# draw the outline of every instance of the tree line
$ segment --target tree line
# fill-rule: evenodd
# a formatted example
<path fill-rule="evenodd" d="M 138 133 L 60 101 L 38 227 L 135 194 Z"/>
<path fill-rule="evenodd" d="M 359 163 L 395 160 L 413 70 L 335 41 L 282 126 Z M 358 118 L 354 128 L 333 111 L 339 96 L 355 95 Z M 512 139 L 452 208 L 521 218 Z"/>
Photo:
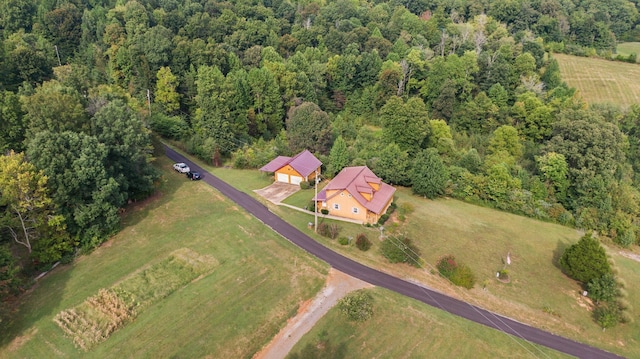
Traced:
<path fill-rule="evenodd" d="M 638 40 L 636 3 L 622 0 L 605 5 L 591 1 L 537 1 L 521 0 L 438 2 L 416 1 L 333 1 L 247 0 L 243 1 L 109 0 L 6 0 L 0 6 L 0 133 L 3 242 L 23 244 L 33 260 L 49 264 L 80 248 L 93 248 L 118 228 L 118 208 L 152 193 L 158 174 L 153 168 L 150 130 L 181 143 L 190 153 L 216 164 L 229 160 L 238 167 L 258 167 L 275 156 L 309 148 L 325 161 L 330 176 L 346 165 L 368 165 L 387 182 L 412 187 L 415 193 L 431 198 L 446 195 L 530 216 L 599 231 L 625 247 L 638 242 L 638 127 L 640 107 L 621 109 L 611 105 L 586 105 L 562 80 L 551 51 L 577 48 L 592 51 L 611 51 L 617 39 Z"/>

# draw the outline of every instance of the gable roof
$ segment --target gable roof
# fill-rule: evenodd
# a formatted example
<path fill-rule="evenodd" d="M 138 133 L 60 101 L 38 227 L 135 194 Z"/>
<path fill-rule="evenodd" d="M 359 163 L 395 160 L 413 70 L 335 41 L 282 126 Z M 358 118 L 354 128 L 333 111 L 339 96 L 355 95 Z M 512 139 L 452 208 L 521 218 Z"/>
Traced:
<path fill-rule="evenodd" d="M 305 178 L 323 164 L 308 150 L 304 150 L 293 157 L 279 156 L 260 169 L 260 171 L 270 172 L 274 172 L 287 165 L 289 165 Z"/>
<path fill-rule="evenodd" d="M 342 190 L 347 190 L 352 197 L 367 209 L 379 215 L 396 191 L 394 187 L 383 182 L 366 166 L 359 166 L 357 167 L 346 167 L 332 180 L 328 183 L 322 191 L 318 193 L 317 200 L 325 201 L 336 195 Z M 360 192 L 373 194 L 371 200 L 367 200 Z M 380 184 L 379 190 L 375 191 L 369 183 Z M 336 194 L 327 198 L 327 191 L 338 190 Z"/>

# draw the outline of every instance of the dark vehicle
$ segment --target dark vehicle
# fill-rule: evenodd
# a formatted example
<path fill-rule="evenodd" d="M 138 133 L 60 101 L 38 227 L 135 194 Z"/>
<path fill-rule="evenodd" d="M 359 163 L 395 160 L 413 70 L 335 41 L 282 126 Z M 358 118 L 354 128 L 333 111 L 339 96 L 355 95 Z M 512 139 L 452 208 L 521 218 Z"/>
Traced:
<path fill-rule="evenodd" d="M 192 180 L 199 180 L 201 179 L 201 175 L 197 172 L 187 172 L 186 174 L 187 178 L 191 179 Z"/>

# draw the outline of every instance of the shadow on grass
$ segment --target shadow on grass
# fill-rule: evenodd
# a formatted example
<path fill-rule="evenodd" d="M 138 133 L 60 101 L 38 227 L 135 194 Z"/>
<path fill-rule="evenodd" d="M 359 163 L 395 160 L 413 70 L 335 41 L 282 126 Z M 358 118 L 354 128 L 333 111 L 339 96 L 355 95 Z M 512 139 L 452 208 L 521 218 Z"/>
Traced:
<path fill-rule="evenodd" d="M 571 244 L 567 241 L 564 242 L 560 240 L 558 240 L 555 250 L 553 251 L 552 264 L 557 268 L 561 270 L 562 270 L 562 268 L 560 264 L 560 260 L 564 252 Z"/>

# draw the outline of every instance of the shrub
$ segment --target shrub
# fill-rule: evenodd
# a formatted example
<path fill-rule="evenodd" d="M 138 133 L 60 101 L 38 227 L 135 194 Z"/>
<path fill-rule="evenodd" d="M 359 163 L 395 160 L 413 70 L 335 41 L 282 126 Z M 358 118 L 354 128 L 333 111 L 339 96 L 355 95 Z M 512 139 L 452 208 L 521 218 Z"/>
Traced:
<path fill-rule="evenodd" d="M 406 263 L 418 267 L 420 266 L 419 258 L 419 249 L 413 245 L 411 240 L 403 235 L 396 237 L 390 236 L 381 243 L 381 250 L 384 257 L 388 259 L 392 263 Z"/>
<path fill-rule="evenodd" d="M 586 234 L 575 244 L 567 248 L 562 255 L 560 259 L 560 265 L 565 273 L 570 277 L 583 283 L 587 283 L 593 279 L 601 277 L 607 274 L 611 273 L 611 268 L 607 260 L 606 252 L 597 239 L 592 237 L 591 234 Z"/>
<path fill-rule="evenodd" d="M 336 224 L 330 224 L 328 230 L 328 237 L 332 239 L 333 239 L 337 238 L 340 230 L 340 227 Z"/>
<path fill-rule="evenodd" d="M 385 214 L 382 215 L 379 219 L 377 223 L 380 225 L 382 225 L 388 220 L 389 216 L 389 215 L 385 213 Z"/>
<path fill-rule="evenodd" d="M 338 240 L 339 244 L 344 245 L 348 245 L 349 243 L 349 239 L 345 237 L 340 237 Z"/>
<path fill-rule="evenodd" d="M 450 278 L 451 282 L 459 286 L 469 289 L 473 288 L 475 281 L 475 276 L 472 271 L 471 268 L 464 264 L 460 264 L 453 273 Z"/>
<path fill-rule="evenodd" d="M 457 268 L 458 266 L 453 255 L 448 255 L 439 259 L 436 266 L 440 274 L 446 278 L 450 278 Z"/>
<path fill-rule="evenodd" d="M 361 233 L 357 235 L 356 240 L 356 247 L 361 250 L 363 251 L 367 251 L 371 247 L 372 243 L 371 242 L 364 233 Z"/>
<path fill-rule="evenodd" d="M 317 227 L 317 233 L 321 235 L 326 237 L 328 236 L 329 228 L 328 224 L 324 223 L 319 223 Z"/>
<path fill-rule="evenodd" d="M 328 215 L 329 214 L 329 210 L 328 209 L 324 209 L 324 208 L 319 211 L 324 215 Z"/>
<path fill-rule="evenodd" d="M 313 212 L 315 209 L 315 205 L 316 207 L 315 201 L 311 200 L 312 201 L 309 201 L 306 207 L 306 209 Z"/>
<path fill-rule="evenodd" d="M 310 183 L 307 181 L 302 181 L 301 183 L 300 181 L 300 185 L 299 183 L 301 189 L 304 190 L 310 189 L 311 187 Z"/>
<path fill-rule="evenodd" d="M 149 120 L 149 125 L 151 129 L 162 137 L 175 140 L 179 140 L 187 136 L 190 130 L 189 126 L 180 116 L 170 116 L 160 113 L 154 113 Z"/>
<path fill-rule="evenodd" d="M 338 304 L 341 312 L 346 315 L 349 320 L 361 322 L 365 321 L 371 318 L 373 314 L 373 298 L 367 291 L 360 290 L 348 295 L 340 300 Z"/>
<path fill-rule="evenodd" d="M 605 274 L 603 277 L 595 278 L 588 282 L 586 287 L 588 292 L 588 296 L 597 302 L 606 301 L 606 302 L 613 301 L 618 293 L 617 285 L 614 278 L 612 274 Z"/>
<path fill-rule="evenodd" d="M 612 327 L 616 325 L 620 320 L 620 311 L 617 305 L 612 305 L 604 304 L 600 305 L 594 309 L 593 314 L 594 320 L 604 329 Z"/>

